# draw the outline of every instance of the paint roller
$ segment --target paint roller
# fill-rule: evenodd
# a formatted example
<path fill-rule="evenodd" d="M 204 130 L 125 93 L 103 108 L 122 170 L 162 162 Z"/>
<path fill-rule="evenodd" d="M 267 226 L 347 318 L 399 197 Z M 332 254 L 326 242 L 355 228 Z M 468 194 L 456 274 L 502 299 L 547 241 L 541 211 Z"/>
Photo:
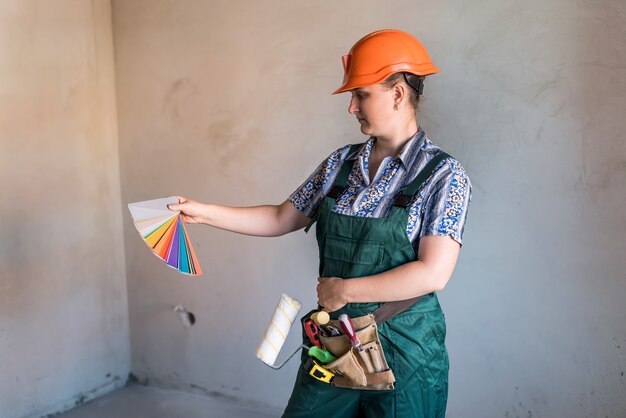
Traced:
<path fill-rule="evenodd" d="M 257 358 L 261 359 L 266 365 L 273 369 L 277 370 L 281 368 L 296 354 L 302 349 L 305 349 L 308 355 L 320 361 L 324 364 L 337 360 L 330 352 L 315 345 L 310 347 L 304 344 L 302 344 L 283 361 L 277 365 L 273 365 L 286 339 L 290 329 L 298 314 L 301 308 L 300 302 L 286 294 L 282 294 L 271 320 L 256 353 Z M 317 320 L 324 323 L 328 322 L 328 314 L 324 312 L 322 315 L 318 315 Z"/>
<path fill-rule="evenodd" d="M 257 349 L 256 356 L 258 358 L 271 368 L 276 369 L 280 368 L 299 351 L 300 347 L 295 351 L 284 361 L 275 367 L 274 363 L 286 339 L 290 329 L 298 314 L 301 308 L 301 303 L 297 300 L 283 293 L 280 298 L 266 331 Z"/>

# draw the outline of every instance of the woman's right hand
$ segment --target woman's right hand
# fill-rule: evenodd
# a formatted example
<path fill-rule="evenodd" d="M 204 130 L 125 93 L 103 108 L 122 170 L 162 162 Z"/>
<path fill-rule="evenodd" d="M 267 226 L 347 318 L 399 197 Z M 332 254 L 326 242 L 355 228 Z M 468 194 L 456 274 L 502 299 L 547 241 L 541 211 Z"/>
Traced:
<path fill-rule="evenodd" d="M 207 223 L 207 218 L 206 213 L 207 207 L 206 205 L 196 201 L 187 199 L 181 196 L 177 196 L 179 204 L 172 204 L 168 205 L 168 209 L 175 211 L 180 211 L 183 221 L 190 224 Z"/>

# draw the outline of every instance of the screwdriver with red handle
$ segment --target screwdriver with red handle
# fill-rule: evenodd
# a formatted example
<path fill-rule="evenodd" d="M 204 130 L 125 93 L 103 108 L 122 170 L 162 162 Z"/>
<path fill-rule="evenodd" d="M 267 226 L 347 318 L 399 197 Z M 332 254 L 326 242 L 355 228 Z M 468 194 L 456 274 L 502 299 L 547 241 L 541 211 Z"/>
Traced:
<path fill-rule="evenodd" d="M 345 334 L 350 340 L 353 347 L 358 347 L 361 343 L 358 338 L 355 331 L 354 326 L 349 316 L 345 314 L 341 314 L 338 318 L 340 326 Z"/>

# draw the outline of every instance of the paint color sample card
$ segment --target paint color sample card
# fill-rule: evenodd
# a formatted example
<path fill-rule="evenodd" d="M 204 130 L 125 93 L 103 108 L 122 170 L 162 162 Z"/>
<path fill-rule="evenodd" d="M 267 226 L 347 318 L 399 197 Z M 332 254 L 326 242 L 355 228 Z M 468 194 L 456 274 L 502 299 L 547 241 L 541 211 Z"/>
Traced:
<path fill-rule="evenodd" d="M 185 274 L 198 277 L 202 272 L 179 211 L 168 210 L 167 204 L 177 204 L 178 200 L 175 196 L 169 197 L 134 203 L 128 205 L 135 226 L 145 243 L 151 248 L 152 252 L 169 266 Z"/>

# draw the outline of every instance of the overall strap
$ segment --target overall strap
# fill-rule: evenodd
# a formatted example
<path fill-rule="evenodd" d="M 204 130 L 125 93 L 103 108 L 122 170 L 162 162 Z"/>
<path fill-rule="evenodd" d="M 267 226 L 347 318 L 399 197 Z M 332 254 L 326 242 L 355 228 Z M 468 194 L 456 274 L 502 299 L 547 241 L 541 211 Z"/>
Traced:
<path fill-rule="evenodd" d="M 346 159 L 359 150 L 363 143 L 351 145 L 346 158 L 343 163 L 330 191 L 321 199 L 322 201 L 327 197 L 335 199 L 342 195 L 347 188 L 347 180 L 357 159 L 350 161 Z M 319 208 L 319 206 L 311 219 L 311 220 L 304 230 L 307 233 L 316 221 Z"/>
<path fill-rule="evenodd" d="M 413 181 L 406 186 L 396 197 L 393 205 L 404 208 L 406 209 L 417 192 L 426 180 L 432 175 L 441 161 L 451 156 L 444 152 L 443 152 L 436 156 L 430 161 L 427 164 L 418 174 Z"/>
<path fill-rule="evenodd" d="M 407 208 L 409 204 L 417 192 L 426 180 L 433 174 L 439 163 L 450 156 L 445 153 L 441 153 L 432 159 L 416 177 L 395 199 L 394 205 L 403 208 Z M 387 302 L 382 305 L 373 313 L 376 323 L 380 324 L 411 307 L 423 297 L 419 296 L 411 299 L 391 302 Z"/>
<path fill-rule="evenodd" d="M 326 196 L 336 199 L 343 194 L 347 187 L 347 181 L 356 160 L 355 158 L 350 164 L 346 157 L 341 167 L 338 175 L 334 182 L 333 186 Z M 348 153 L 348 157 L 354 154 L 364 144 L 355 144 L 351 145 Z"/>

